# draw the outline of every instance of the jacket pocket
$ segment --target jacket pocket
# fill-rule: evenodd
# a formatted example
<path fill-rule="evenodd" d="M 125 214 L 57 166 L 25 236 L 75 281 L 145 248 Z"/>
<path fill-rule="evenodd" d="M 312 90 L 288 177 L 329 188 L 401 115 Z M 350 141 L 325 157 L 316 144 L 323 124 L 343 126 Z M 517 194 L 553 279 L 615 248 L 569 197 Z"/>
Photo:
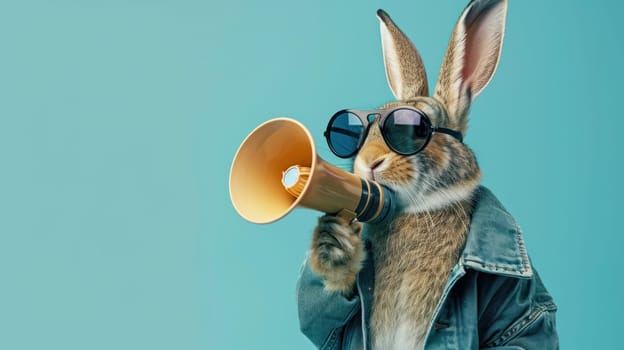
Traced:
<path fill-rule="evenodd" d="M 511 342 L 515 339 L 523 335 L 522 334 L 545 315 L 551 312 L 555 312 L 557 310 L 557 306 L 552 302 L 548 302 L 536 306 L 528 313 L 510 325 L 499 337 L 494 339 L 486 344 L 486 347 L 495 347 L 505 345 Z"/>

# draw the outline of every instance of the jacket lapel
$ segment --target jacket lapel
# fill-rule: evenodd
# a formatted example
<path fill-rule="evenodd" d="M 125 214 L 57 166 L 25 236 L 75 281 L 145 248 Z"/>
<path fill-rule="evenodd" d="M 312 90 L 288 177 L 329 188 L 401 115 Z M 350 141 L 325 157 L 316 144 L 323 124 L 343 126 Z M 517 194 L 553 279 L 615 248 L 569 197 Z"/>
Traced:
<path fill-rule="evenodd" d="M 460 264 L 467 268 L 488 273 L 523 278 L 532 278 L 533 272 L 520 229 L 516 222 L 488 188 L 481 186 L 478 191 L 478 198 L 471 222 L 470 229 L 464 249 L 460 257 Z"/>

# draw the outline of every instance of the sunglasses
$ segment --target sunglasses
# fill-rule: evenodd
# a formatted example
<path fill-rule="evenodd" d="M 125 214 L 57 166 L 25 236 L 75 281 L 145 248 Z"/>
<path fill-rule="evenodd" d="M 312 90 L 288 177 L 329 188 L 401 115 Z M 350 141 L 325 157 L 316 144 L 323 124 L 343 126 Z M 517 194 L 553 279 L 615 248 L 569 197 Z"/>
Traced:
<path fill-rule="evenodd" d="M 385 142 L 392 151 L 402 155 L 413 155 L 424 149 L 431 139 L 433 131 L 450 135 L 462 142 L 462 134 L 457 131 L 440 127 L 433 127 L 430 120 L 425 113 L 415 108 L 403 106 L 391 109 L 371 110 L 366 111 L 347 109 L 339 111 L 331 117 L 324 135 L 332 152 L 337 156 L 343 158 L 349 158 L 356 154 L 362 145 L 368 133 L 370 125 L 378 118 L 382 136 Z"/>

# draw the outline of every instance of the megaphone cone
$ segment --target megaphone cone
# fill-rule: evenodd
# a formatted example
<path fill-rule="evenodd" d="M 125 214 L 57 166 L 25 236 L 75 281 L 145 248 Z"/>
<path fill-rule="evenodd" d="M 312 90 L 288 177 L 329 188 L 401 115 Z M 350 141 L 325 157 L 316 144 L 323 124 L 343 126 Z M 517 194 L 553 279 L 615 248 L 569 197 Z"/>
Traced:
<path fill-rule="evenodd" d="M 378 183 L 360 178 L 356 175 L 336 167 L 326 162 L 316 154 L 316 148 L 312 137 L 309 132 L 301 123 L 289 118 L 276 118 L 263 123 L 248 135 L 239 148 L 232 163 L 229 182 L 230 197 L 235 208 L 242 217 L 250 222 L 262 224 L 274 222 L 286 215 L 297 206 L 301 206 L 366 222 L 380 222 L 390 215 L 393 210 L 393 196 L 391 191 Z"/>

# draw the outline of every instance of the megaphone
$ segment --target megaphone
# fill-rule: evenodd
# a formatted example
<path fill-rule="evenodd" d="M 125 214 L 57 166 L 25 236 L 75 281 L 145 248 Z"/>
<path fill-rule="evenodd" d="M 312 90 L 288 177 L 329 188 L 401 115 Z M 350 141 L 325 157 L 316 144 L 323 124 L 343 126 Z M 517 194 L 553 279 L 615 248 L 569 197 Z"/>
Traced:
<path fill-rule="evenodd" d="M 313 139 L 309 131 L 298 121 L 288 118 L 276 118 L 263 123 L 250 133 L 240 146 L 233 160 L 230 172 L 229 189 L 231 200 L 236 211 L 245 219 L 253 223 L 264 224 L 279 220 L 296 207 L 300 206 L 365 222 L 378 223 L 390 216 L 394 210 L 394 197 L 392 191 L 386 187 L 329 164 L 317 155 Z"/>

